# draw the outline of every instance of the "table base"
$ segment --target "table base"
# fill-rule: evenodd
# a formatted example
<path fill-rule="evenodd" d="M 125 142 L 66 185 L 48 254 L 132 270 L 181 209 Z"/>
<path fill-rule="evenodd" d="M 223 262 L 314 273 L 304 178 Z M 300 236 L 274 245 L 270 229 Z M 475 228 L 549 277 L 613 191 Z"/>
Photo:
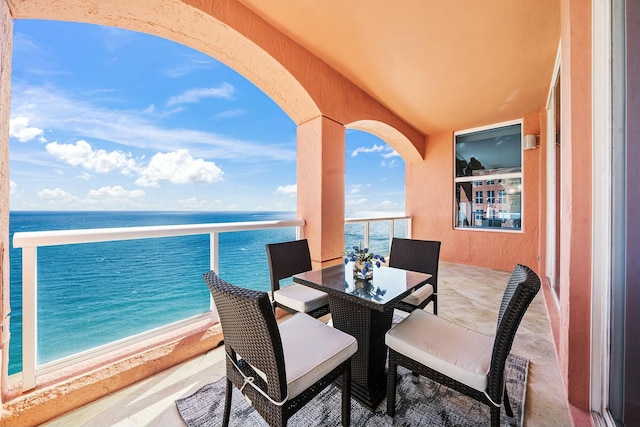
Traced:
<path fill-rule="evenodd" d="M 386 370 L 387 348 L 384 342 L 385 333 L 392 327 L 393 309 L 385 311 L 377 311 L 364 306 L 355 304 L 351 301 L 329 294 L 330 309 L 334 327 L 355 337 L 358 342 L 358 350 L 352 357 L 352 396 L 373 411 L 386 396 Z"/>
<path fill-rule="evenodd" d="M 370 410 L 374 412 L 379 405 L 380 402 L 386 398 L 386 376 L 383 383 L 369 389 L 352 380 L 351 383 L 351 397 Z M 334 383 L 339 389 L 341 386 L 341 379 L 337 379 Z"/>

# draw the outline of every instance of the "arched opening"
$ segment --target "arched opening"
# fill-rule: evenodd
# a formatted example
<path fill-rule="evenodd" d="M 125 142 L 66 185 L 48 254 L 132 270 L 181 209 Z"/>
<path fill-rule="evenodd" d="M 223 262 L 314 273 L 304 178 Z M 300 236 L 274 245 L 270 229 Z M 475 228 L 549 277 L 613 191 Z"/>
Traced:
<path fill-rule="evenodd" d="M 376 135 L 366 132 L 347 128 L 346 135 L 346 181 L 345 210 L 347 216 L 378 216 L 386 214 L 404 214 L 405 176 L 404 161 L 398 152 Z"/>
<path fill-rule="evenodd" d="M 9 137 L 11 193 L 9 231 L 10 243 L 14 232 L 164 225 L 295 218 L 296 126 L 278 105 L 253 84 L 227 66 L 196 50 L 152 35 L 88 24 L 35 20 L 19 20 L 14 22 L 13 89 Z M 209 297 L 200 275 L 209 268 L 208 238 L 201 236 L 182 240 L 138 241 L 44 248 L 39 251 L 38 360 L 43 364 L 210 310 Z M 264 256 L 264 244 L 221 235 L 220 274 L 244 286 L 264 290 L 268 289 L 268 270 Z M 9 375 L 22 371 L 22 291 L 21 250 L 11 247 L 11 328 Z M 295 229 L 274 231 L 268 238 L 278 241 L 295 237 Z M 157 278 L 147 277 L 155 265 L 164 265 Z M 188 256 L 181 261 L 174 255 L 183 249 Z"/>
<path fill-rule="evenodd" d="M 409 142 L 398 132 L 385 125 L 371 121 L 347 125 L 346 131 L 345 210 L 347 218 L 371 218 L 389 216 L 405 216 L 405 163 L 399 152 L 384 139 L 393 135 L 392 141 L 396 147 Z M 406 237 L 407 226 L 406 220 L 385 220 L 345 225 L 345 244 L 347 248 L 362 245 L 364 239 L 368 240 L 369 248 L 376 254 L 389 254 L 389 244 L 391 236 Z"/>

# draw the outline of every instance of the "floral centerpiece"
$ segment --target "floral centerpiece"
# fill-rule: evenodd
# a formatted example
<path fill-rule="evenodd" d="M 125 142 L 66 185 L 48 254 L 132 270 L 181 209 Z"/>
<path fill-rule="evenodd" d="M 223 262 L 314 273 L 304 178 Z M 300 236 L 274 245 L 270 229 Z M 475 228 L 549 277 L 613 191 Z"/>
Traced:
<path fill-rule="evenodd" d="M 345 265 L 353 261 L 354 271 L 354 277 L 361 279 L 370 279 L 373 274 L 373 266 L 380 267 L 381 263 L 386 262 L 383 256 L 376 255 L 367 248 L 363 248 L 361 243 L 359 246 L 353 246 L 351 250 L 345 250 L 343 256 Z"/>

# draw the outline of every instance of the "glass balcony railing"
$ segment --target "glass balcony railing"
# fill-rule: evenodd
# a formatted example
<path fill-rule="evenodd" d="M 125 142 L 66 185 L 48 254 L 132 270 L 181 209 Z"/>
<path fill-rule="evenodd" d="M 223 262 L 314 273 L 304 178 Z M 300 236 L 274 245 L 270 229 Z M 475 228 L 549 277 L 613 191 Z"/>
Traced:
<path fill-rule="evenodd" d="M 397 216 L 395 217 L 357 218 L 351 218 L 345 219 L 345 248 L 350 248 L 354 246 L 358 246 L 367 247 L 376 254 L 389 255 L 392 237 L 404 237 L 411 236 L 411 217 L 405 216 Z"/>
<path fill-rule="evenodd" d="M 298 238 L 304 220 L 282 220 L 138 227 L 19 232 L 13 234 L 13 248 L 21 248 L 22 266 L 21 306 L 13 307 L 12 322 L 21 322 L 21 341 L 12 339 L 11 346 L 20 346 L 22 381 L 23 390 L 35 389 L 38 376 L 52 372 L 185 327 L 217 321 L 216 310 L 200 275 L 212 268 L 232 283 L 265 291 L 269 290 L 268 267 L 264 250 L 264 244 Z M 410 235 L 410 217 L 381 217 L 345 219 L 345 243 L 347 247 L 362 243 L 378 253 L 388 253 L 391 237 Z"/>

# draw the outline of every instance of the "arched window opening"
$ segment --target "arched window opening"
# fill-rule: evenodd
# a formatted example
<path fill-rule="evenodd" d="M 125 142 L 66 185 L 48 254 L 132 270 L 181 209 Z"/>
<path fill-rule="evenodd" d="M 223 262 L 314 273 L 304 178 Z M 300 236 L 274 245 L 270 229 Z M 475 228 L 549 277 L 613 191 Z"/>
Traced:
<path fill-rule="evenodd" d="M 267 95 L 233 69 L 194 49 L 151 35 L 90 24 L 16 19 L 14 29 L 10 131 L 10 242 L 15 232 L 248 221 L 296 218 L 296 125 Z M 193 236 L 45 247 L 38 250 L 38 364 L 43 364 L 210 310 L 209 293 L 202 281 L 202 273 L 209 269 L 209 236 Z M 295 238 L 295 228 L 220 235 L 220 274 L 233 283 L 264 290 L 269 289 L 268 268 L 264 251 L 264 243 Z M 21 250 L 11 247 L 11 331 L 9 375 L 20 372 L 22 356 L 22 297 Z"/>
<path fill-rule="evenodd" d="M 405 209 L 405 163 L 401 156 L 383 140 L 371 133 L 353 129 L 346 129 L 346 177 L 345 210 L 347 218 L 356 218 L 390 216 L 403 216 Z M 375 253 L 388 254 L 390 226 L 389 221 L 370 222 L 369 243 L 371 248 Z M 349 247 L 362 244 L 364 229 L 364 224 L 347 224 L 345 228 L 345 246 Z M 394 236 L 405 237 L 406 224 L 404 220 L 395 220 L 393 228 Z"/>

